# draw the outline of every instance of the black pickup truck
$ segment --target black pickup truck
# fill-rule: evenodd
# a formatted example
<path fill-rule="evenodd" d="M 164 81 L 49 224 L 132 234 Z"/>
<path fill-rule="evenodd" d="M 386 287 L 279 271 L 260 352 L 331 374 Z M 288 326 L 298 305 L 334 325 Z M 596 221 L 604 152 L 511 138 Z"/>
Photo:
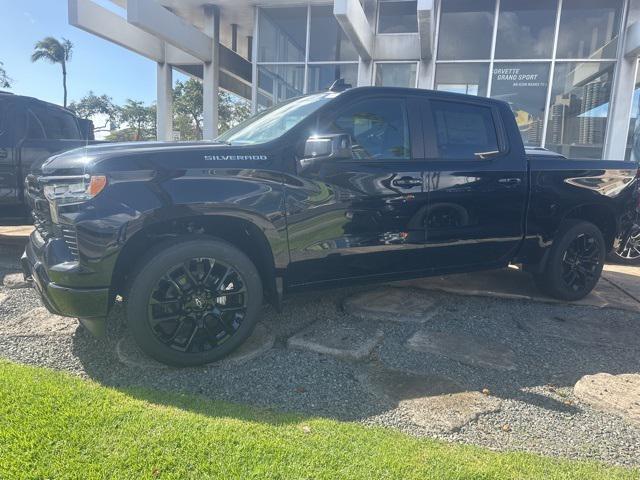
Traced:
<path fill-rule="evenodd" d="M 605 255 L 637 203 L 637 165 L 619 161 L 570 160 L 544 151 L 525 151 L 510 105 L 491 99 L 412 89 L 364 87 L 316 94 L 293 99 L 261 113 L 210 143 L 137 143 L 84 147 L 52 157 L 28 179 L 29 196 L 39 222 L 22 259 L 26 277 L 32 276 L 46 306 L 55 313 L 77 317 L 94 333 L 104 329 L 104 319 L 116 299 L 123 298 L 130 330 L 141 348 L 156 359 L 173 365 L 196 365 L 226 356 L 249 336 L 258 318 L 264 297 L 279 308 L 283 294 L 300 289 L 501 268 L 511 263 L 522 264 L 550 296 L 571 300 L 586 296 L 599 280 Z"/>
<path fill-rule="evenodd" d="M 70 111 L 59 106 L 33 98 L 0 92 L 0 223 L 22 222 L 30 217 L 24 195 L 24 180 L 30 169 L 45 160 L 53 154 L 85 145 L 88 140 L 93 140 L 93 125 L 90 121 L 78 118 Z"/>

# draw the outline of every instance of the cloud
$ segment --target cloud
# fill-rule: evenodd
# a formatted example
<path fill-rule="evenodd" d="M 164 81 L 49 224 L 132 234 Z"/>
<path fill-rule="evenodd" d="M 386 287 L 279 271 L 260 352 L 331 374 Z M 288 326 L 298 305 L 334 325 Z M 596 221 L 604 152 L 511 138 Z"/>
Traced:
<path fill-rule="evenodd" d="M 32 25 L 36 23 L 36 20 L 30 12 L 26 11 L 24 11 L 23 14 L 24 16 L 31 25 L 32 23 Z"/>

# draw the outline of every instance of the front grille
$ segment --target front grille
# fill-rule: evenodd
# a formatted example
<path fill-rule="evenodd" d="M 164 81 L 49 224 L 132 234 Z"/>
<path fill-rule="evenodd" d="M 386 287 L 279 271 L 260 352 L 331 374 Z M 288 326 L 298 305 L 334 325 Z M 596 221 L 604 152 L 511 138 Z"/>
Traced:
<path fill-rule="evenodd" d="M 78 254 L 77 235 L 75 227 L 68 225 L 59 225 L 60 232 L 65 243 L 73 255 L 76 260 L 78 258 Z"/>
<path fill-rule="evenodd" d="M 32 216 L 34 221 L 34 226 L 43 239 L 53 238 L 55 235 L 55 231 L 51 216 L 49 203 L 44 196 L 43 187 L 35 176 L 28 174 L 26 181 L 27 199 L 32 212 Z"/>
<path fill-rule="evenodd" d="M 66 244 L 74 259 L 78 260 L 78 252 L 77 233 L 74 226 L 65 224 L 57 224 L 52 221 L 50 205 L 44 195 L 44 190 L 43 186 L 34 175 L 29 175 L 26 180 L 27 194 L 28 203 L 31 209 L 35 228 L 44 240 L 55 238 L 61 238 Z"/>

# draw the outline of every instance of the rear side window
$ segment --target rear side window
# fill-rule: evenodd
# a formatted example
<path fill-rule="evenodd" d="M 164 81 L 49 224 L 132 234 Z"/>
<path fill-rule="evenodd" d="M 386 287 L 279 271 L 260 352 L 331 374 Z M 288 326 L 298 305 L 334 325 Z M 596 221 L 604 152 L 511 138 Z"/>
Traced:
<path fill-rule="evenodd" d="M 42 125 L 44 129 L 47 139 L 65 139 L 74 140 L 81 139 L 82 137 L 74 117 L 70 114 L 51 108 L 38 107 L 33 108 L 34 113 Z"/>
<path fill-rule="evenodd" d="M 28 122 L 27 127 L 27 139 L 46 139 L 44 129 L 40 121 L 33 112 L 29 110 L 27 117 Z"/>
<path fill-rule="evenodd" d="M 440 101 L 431 101 L 431 107 L 435 129 L 438 155 L 442 159 L 479 159 L 479 154 L 500 151 L 498 138 L 491 108 L 478 105 Z"/>

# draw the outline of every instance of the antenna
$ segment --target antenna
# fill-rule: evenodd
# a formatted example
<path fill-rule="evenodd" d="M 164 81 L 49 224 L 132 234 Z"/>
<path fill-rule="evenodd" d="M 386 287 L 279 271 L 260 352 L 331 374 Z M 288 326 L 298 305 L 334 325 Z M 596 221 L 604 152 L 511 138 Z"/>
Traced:
<path fill-rule="evenodd" d="M 329 88 L 329 91 L 336 92 L 340 92 L 353 87 L 352 86 L 352 85 L 345 82 L 346 81 L 342 78 L 338 78 L 340 79 L 335 80 Z"/>

